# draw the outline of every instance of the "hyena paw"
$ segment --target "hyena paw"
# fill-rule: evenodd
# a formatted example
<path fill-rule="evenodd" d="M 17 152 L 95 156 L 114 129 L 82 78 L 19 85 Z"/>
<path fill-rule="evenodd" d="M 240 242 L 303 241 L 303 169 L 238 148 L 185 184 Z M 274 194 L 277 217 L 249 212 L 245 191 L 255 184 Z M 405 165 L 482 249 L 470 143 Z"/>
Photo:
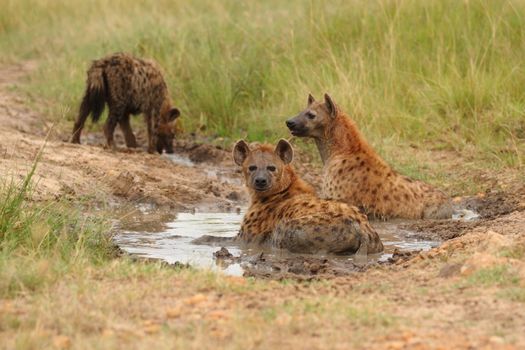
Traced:
<path fill-rule="evenodd" d="M 104 149 L 108 150 L 112 152 L 114 152 L 118 151 L 118 149 L 116 145 L 114 144 L 110 145 L 106 145 L 105 144 Z"/>

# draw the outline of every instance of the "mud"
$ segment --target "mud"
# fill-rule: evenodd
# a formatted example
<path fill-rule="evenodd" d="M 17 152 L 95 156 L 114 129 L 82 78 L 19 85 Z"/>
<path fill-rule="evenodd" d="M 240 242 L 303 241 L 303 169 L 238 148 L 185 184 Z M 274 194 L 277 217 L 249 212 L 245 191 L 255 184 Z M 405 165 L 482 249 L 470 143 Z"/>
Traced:
<path fill-rule="evenodd" d="M 474 197 L 467 197 L 462 203 L 463 207 L 473 210 L 480 214 L 481 218 L 487 220 L 496 218 L 510 213 L 516 211 L 525 211 L 525 183 L 513 185 L 505 191 L 487 191 L 487 192 Z"/>
<path fill-rule="evenodd" d="M 456 207 L 475 211 L 479 216 L 479 218 L 471 221 L 453 220 L 431 220 L 417 221 L 401 226 L 405 229 L 417 232 L 417 237 L 424 239 L 444 241 L 459 237 L 476 228 L 486 226 L 499 217 L 515 212 L 521 212 L 525 211 L 525 185 L 521 184 L 516 184 L 511 190 L 511 192 L 495 191 L 490 191 L 476 196 L 466 197 L 456 201 Z"/>
<path fill-rule="evenodd" d="M 227 163 L 231 162 L 231 153 L 229 150 L 225 150 L 219 146 L 215 146 L 197 141 L 177 140 L 175 148 L 178 153 L 186 154 L 191 162 L 198 164 L 203 163 L 215 164 L 215 165 Z"/>
<path fill-rule="evenodd" d="M 251 259 L 250 264 L 245 267 L 244 276 L 269 279 L 282 280 L 286 280 L 291 279 L 309 281 L 350 275 L 359 272 L 365 271 L 369 265 L 360 265 L 348 260 L 342 260 L 299 255 L 294 257 L 285 257 L 279 258 L 266 256 L 263 252 Z"/>

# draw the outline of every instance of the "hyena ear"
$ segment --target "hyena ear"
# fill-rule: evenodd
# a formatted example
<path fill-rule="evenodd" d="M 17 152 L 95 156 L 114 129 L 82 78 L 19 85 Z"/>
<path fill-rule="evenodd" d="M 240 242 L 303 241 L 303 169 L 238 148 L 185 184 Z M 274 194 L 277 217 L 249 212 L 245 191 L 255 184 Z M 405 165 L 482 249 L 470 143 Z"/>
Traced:
<path fill-rule="evenodd" d="M 233 151 L 233 156 L 234 162 L 241 167 L 244 161 L 248 156 L 250 152 L 250 150 L 248 144 L 243 140 L 239 140 L 235 145 Z"/>
<path fill-rule="evenodd" d="M 309 93 L 308 98 L 308 102 L 307 107 L 308 107 L 313 103 L 315 102 L 315 98 L 313 97 L 311 93 Z"/>
<path fill-rule="evenodd" d="M 168 117 L 168 121 L 171 122 L 178 118 L 180 116 L 180 112 L 179 109 L 175 108 L 172 108 L 169 112 Z"/>
<path fill-rule="evenodd" d="M 334 118 L 337 114 L 337 107 L 330 96 L 326 93 L 324 94 L 325 102 L 325 103 L 330 115 Z"/>
<path fill-rule="evenodd" d="M 274 151 L 285 164 L 290 164 L 293 159 L 293 149 L 291 145 L 287 140 L 283 139 L 280 139 Z"/>

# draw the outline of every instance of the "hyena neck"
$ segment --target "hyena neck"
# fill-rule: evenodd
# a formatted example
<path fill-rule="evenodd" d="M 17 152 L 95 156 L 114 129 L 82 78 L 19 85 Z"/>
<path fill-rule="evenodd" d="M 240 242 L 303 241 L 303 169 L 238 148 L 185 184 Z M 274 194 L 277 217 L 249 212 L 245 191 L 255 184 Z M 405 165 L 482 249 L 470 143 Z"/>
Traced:
<path fill-rule="evenodd" d="M 329 140 L 325 138 L 315 138 L 315 142 L 319 152 L 323 164 L 326 164 L 326 162 L 330 154 L 329 151 L 330 147 L 329 144 Z"/>
<path fill-rule="evenodd" d="M 353 121 L 343 113 L 339 113 L 326 130 L 324 135 L 321 139 L 316 139 L 316 143 L 324 165 L 329 159 L 335 156 L 342 155 L 347 156 L 351 155 L 354 156 L 361 155 L 365 158 L 381 166 L 388 166 L 371 147 L 365 139 Z"/>

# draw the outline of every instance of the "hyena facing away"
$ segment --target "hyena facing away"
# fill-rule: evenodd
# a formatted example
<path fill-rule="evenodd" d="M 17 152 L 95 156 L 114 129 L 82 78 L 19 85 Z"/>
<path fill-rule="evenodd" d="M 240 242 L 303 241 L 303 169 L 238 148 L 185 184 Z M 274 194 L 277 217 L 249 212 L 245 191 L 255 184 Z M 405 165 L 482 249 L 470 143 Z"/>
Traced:
<path fill-rule="evenodd" d="M 148 152 L 152 154 L 156 151 L 160 153 L 164 150 L 168 153 L 173 153 L 174 121 L 180 114 L 178 109 L 172 107 L 167 86 L 160 70 L 155 62 L 137 58 L 125 53 L 116 53 L 93 62 L 87 73 L 87 80 L 85 92 L 73 130 L 71 143 L 80 143 L 80 135 L 87 117 L 91 114 L 95 123 L 100 117 L 106 104 L 108 105 L 109 113 L 104 129 L 108 147 L 115 148 L 113 134 L 118 123 L 125 137 L 126 146 L 130 148 L 138 147 L 130 125 L 130 115 L 144 114 L 148 135 Z"/>

